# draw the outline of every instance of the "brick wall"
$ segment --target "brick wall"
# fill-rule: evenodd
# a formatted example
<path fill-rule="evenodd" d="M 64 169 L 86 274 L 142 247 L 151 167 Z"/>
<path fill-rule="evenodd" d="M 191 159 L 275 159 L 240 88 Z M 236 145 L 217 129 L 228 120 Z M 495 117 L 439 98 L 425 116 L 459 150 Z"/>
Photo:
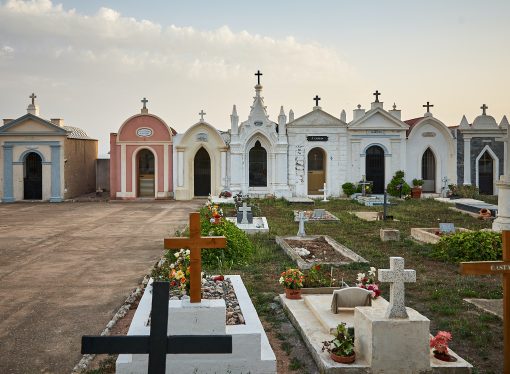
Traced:
<path fill-rule="evenodd" d="M 66 199 L 96 191 L 96 162 L 98 151 L 98 140 L 70 139 L 66 139 L 64 145 L 64 159 L 65 157 L 64 171 L 65 187 L 66 191 L 64 195 Z"/>

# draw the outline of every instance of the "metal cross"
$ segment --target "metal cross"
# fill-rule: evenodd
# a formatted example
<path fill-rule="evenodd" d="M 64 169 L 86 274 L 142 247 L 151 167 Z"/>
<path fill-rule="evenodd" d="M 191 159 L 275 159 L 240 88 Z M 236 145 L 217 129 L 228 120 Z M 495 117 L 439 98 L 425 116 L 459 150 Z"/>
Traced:
<path fill-rule="evenodd" d="M 315 102 L 316 106 L 318 106 L 319 99 L 320 100 L 322 99 L 316 95 L 313 99 Z"/>
<path fill-rule="evenodd" d="M 257 84 L 260 85 L 260 78 L 263 74 L 260 71 L 259 69 L 254 75 L 257 76 Z"/>
<path fill-rule="evenodd" d="M 427 108 L 427 112 L 430 112 L 430 107 L 434 107 L 434 105 L 430 104 L 428 100 L 427 102 L 428 103 L 422 106 Z"/>
<path fill-rule="evenodd" d="M 242 217 L 241 224 L 247 224 L 249 223 L 248 218 L 248 212 L 251 212 L 252 208 L 247 206 L 247 202 L 243 202 L 243 206 L 238 208 L 238 211 L 242 212 Z"/>
<path fill-rule="evenodd" d="M 378 92 L 378 91 L 377 89 L 375 93 L 372 94 L 375 96 L 376 96 L 376 98 L 375 102 L 379 102 L 379 101 L 378 97 L 382 94 Z"/>
<path fill-rule="evenodd" d="M 37 98 L 37 96 L 33 93 L 28 97 L 31 98 L 32 102 L 32 105 L 36 104 L 35 103 L 35 98 Z"/>
<path fill-rule="evenodd" d="M 149 101 L 144 97 L 141 101 L 143 104 L 143 109 L 146 109 L 146 103 Z"/>
<path fill-rule="evenodd" d="M 388 308 L 386 312 L 386 318 L 406 318 L 408 317 L 405 305 L 405 290 L 404 283 L 412 282 L 416 282 L 416 274 L 415 270 L 404 269 L 404 258 L 400 257 L 390 257 L 390 269 L 379 269 L 378 276 L 378 280 L 381 282 L 390 282 L 390 300 Z"/>
<path fill-rule="evenodd" d="M 488 105 L 487 107 L 486 104 L 483 104 L 482 107 L 479 108 L 482 109 L 482 115 L 486 115 L 486 109 L 488 109 Z"/>
<path fill-rule="evenodd" d="M 204 115 L 206 114 L 202 109 L 201 112 L 199 112 L 200 117 L 201 115 L 200 122 L 204 122 Z"/>
<path fill-rule="evenodd" d="M 167 336 L 169 295 L 169 282 L 153 282 L 150 335 L 106 336 L 82 336 L 81 354 L 149 354 L 148 374 L 164 374 L 166 370 L 166 354 L 219 354 L 232 353 L 232 335 L 193 335 Z"/>

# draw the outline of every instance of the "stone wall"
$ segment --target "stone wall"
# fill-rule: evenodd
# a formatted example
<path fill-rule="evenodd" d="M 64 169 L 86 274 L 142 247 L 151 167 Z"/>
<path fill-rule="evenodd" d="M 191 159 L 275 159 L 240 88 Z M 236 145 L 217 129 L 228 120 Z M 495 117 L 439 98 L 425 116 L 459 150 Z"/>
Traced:
<path fill-rule="evenodd" d="M 65 158 L 64 173 L 65 189 L 64 198 L 70 198 L 96 191 L 96 162 L 98 151 L 98 144 L 97 140 L 89 139 L 66 139 L 64 145 L 64 160 Z"/>
<path fill-rule="evenodd" d="M 104 191 L 110 191 L 110 159 L 96 159 L 96 189 L 100 189 Z"/>

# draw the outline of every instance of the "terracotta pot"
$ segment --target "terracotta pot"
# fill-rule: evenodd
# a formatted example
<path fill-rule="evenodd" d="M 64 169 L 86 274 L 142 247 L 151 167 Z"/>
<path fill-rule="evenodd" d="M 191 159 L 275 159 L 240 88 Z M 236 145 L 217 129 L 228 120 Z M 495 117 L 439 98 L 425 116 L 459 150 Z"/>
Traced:
<path fill-rule="evenodd" d="M 411 190 L 411 197 L 414 198 L 420 199 L 421 197 L 422 192 L 422 188 L 420 187 L 413 187 Z"/>
<path fill-rule="evenodd" d="M 435 350 L 433 352 L 435 358 L 440 359 L 438 360 L 449 362 L 454 362 L 458 360 L 454 357 L 446 353 L 441 353 Z"/>
<path fill-rule="evenodd" d="M 351 356 L 340 356 L 333 353 L 330 353 L 330 357 L 331 357 L 333 361 L 340 363 L 347 364 L 353 363 L 354 362 L 356 357 L 354 352 Z"/>
<path fill-rule="evenodd" d="M 291 299 L 301 299 L 301 289 L 290 289 L 286 288 L 285 290 L 286 298 Z"/>

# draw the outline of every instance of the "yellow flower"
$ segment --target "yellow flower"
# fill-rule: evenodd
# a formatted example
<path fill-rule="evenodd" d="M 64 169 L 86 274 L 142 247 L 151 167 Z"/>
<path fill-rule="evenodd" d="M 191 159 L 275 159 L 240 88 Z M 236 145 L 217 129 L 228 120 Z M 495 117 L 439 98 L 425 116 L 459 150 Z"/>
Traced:
<path fill-rule="evenodd" d="M 176 280 L 177 279 L 180 279 L 184 277 L 184 274 L 182 270 L 178 270 L 175 275 Z"/>

